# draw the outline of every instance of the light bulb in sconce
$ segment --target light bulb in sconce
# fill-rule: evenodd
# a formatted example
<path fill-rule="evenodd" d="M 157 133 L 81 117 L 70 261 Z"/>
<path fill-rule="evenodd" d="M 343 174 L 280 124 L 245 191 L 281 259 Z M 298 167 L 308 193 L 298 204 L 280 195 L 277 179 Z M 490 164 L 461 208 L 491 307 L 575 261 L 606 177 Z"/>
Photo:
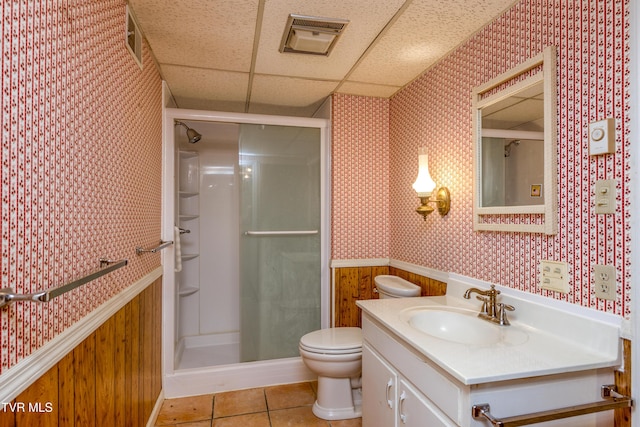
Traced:
<path fill-rule="evenodd" d="M 419 165 L 418 176 L 412 187 L 417 193 L 421 204 L 415 211 L 424 217 L 422 218 L 426 221 L 426 216 L 435 210 L 429 203 L 437 203 L 439 213 L 444 216 L 449 212 L 450 204 L 450 195 L 449 191 L 445 186 L 438 189 L 435 200 L 430 198 L 436 186 L 436 182 L 430 176 L 428 164 L 428 156 L 426 147 L 420 147 L 419 152 Z"/>
<path fill-rule="evenodd" d="M 419 152 L 419 168 L 418 175 L 416 181 L 412 184 L 413 189 L 417 192 L 419 197 L 429 197 L 435 188 L 436 184 L 431 177 L 429 172 L 428 161 L 428 156 L 426 147 L 420 147 Z"/>

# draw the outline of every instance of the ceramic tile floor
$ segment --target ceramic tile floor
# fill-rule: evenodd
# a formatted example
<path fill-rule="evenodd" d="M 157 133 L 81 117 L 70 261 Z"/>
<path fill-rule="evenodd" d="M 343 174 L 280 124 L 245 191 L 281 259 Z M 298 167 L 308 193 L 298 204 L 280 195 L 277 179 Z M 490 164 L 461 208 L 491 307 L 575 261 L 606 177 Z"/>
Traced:
<path fill-rule="evenodd" d="M 317 418 L 312 412 L 312 406 L 316 398 L 316 381 L 218 393 L 185 398 L 169 399 L 164 401 L 155 425 L 166 427 L 319 427 L 361 427 L 361 419 L 328 421 Z"/>

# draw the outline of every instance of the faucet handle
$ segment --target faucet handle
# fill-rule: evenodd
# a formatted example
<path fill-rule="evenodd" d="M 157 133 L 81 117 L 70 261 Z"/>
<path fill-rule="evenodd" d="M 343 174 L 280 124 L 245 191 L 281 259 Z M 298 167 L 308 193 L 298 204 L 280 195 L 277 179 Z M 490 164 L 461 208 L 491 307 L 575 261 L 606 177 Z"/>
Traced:
<path fill-rule="evenodd" d="M 508 304 L 503 303 L 499 303 L 497 304 L 498 308 L 498 314 L 499 324 L 502 325 L 510 325 L 510 324 L 507 318 L 506 312 L 509 311 L 514 311 L 515 309 L 516 308 Z"/>
<path fill-rule="evenodd" d="M 479 295 L 475 297 L 483 303 L 481 309 L 481 313 L 487 314 L 489 299 Z"/>

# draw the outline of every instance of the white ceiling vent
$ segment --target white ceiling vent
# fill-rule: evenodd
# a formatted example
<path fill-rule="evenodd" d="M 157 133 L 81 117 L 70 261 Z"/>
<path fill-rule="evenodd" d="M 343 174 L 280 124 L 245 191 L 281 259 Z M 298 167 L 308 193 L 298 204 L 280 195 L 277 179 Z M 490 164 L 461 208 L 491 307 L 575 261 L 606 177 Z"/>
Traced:
<path fill-rule="evenodd" d="M 349 22 L 348 20 L 307 16 L 302 15 L 290 14 L 285 29 L 280 46 L 280 52 L 304 53 L 308 54 L 323 55 L 327 56 L 334 47 L 338 39 Z"/>

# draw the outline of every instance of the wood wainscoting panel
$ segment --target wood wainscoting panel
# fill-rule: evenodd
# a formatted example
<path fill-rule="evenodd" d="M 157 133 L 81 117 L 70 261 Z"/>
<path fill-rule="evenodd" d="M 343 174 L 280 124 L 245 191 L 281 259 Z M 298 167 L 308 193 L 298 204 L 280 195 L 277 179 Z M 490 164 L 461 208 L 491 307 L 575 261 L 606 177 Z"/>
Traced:
<path fill-rule="evenodd" d="M 64 427 L 116 426 L 127 427 L 145 426 L 161 391 L 162 278 L 159 278 L 124 306 L 74 349 L 18 396 L 13 402 L 13 407 L 0 408 L 0 427 L 24 427 L 41 426 Z"/>
<path fill-rule="evenodd" d="M 338 327 L 361 326 L 361 310 L 356 305 L 356 301 L 378 298 L 378 294 L 374 292 L 374 278 L 379 275 L 389 274 L 398 276 L 421 287 L 421 296 L 437 296 L 446 294 L 446 283 L 393 267 L 385 266 L 368 266 L 366 267 L 344 267 L 336 268 L 334 272 L 335 293 L 334 297 L 335 311 L 334 325 Z"/>
<path fill-rule="evenodd" d="M 623 364 L 622 369 L 615 371 L 615 384 L 617 388 L 617 392 L 626 396 L 633 396 L 631 387 L 632 377 L 632 354 L 631 341 L 622 338 L 623 360 Z M 614 410 L 614 427 L 631 427 L 631 408 L 622 408 Z"/>

